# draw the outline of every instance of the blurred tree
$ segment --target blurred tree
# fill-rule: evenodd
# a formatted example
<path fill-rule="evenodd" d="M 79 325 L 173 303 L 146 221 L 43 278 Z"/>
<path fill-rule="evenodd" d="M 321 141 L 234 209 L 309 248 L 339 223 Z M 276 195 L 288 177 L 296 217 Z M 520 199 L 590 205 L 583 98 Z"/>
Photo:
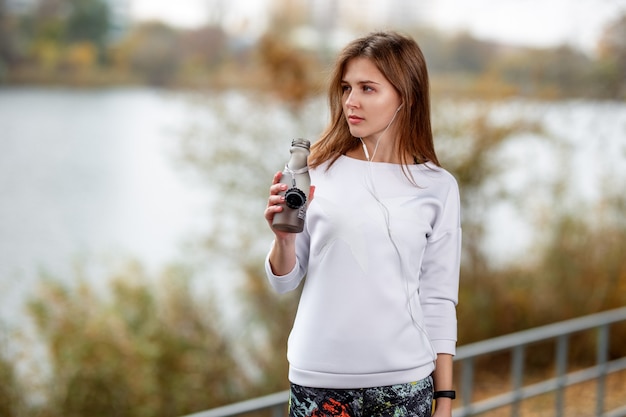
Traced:
<path fill-rule="evenodd" d="M 487 68 L 495 53 L 496 46 L 492 43 L 479 40 L 466 33 L 461 33 L 450 39 L 447 53 L 449 56 L 448 71 L 476 74 L 483 72 Z"/>
<path fill-rule="evenodd" d="M 593 97 L 593 91 L 589 91 L 589 75 L 591 71 L 591 60 L 582 52 L 566 45 L 562 45 L 545 54 L 543 58 L 546 67 L 544 83 L 555 86 L 559 90 L 561 97 L 583 96 L 587 95 Z"/>
<path fill-rule="evenodd" d="M 69 7 L 69 13 L 66 24 L 67 25 L 66 34 L 68 43 L 86 42 L 90 42 L 97 47 L 100 55 L 100 59 L 103 59 L 111 24 L 111 19 L 109 5 L 105 0 L 66 0 Z"/>
<path fill-rule="evenodd" d="M 605 27 L 597 46 L 597 51 L 600 58 L 599 67 L 599 71 L 602 77 L 604 90 L 615 98 L 622 98 L 626 97 L 626 13 Z"/>
<path fill-rule="evenodd" d="M 6 357 L 5 351 L 6 343 L 4 334 L 0 334 L 0 416 L 5 417 L 17 417 L 21 414 L 19 409 L 21 401 L 20 394 L 23 392 L 19 386 L 15 373 L 15 367 L 13 362 Z"/>
<path fill-rule="evenodd" d="M 203 70 L 213 71 L 223 64 L 227 56 L 228 48 L 228 36 L 220 26 L 208 26 L 201 28 L 188 31 L 181 33 L 181 37 L 180 44 L 185 61 L 195 63 Z"/>
<path fill-rule="evenodd" d="M 38 20 L 46 20 L 56 18 L 60 18 L 65 16 L 65 9 L 67 5 L 67 0 L 40 0 L 36 6 L 35 13 Z"/>
<path fill-rule="evenodd" d="M 220 26 L 206 26 L 201 28 L 180 32 L 179 49 L 180 57 L 180 67 L 176 74 L 177 85 L 193 87 L 207 87 L 217 89 L 226 85 L 244 89 L 241 73 L 237 68 L 232 68 L 229 64 L 233 62 L 233 56 L 228 35 Z"/>
<path fill-rule="evenodd" d="M 309 23 L 308 16 L 308 11 L 305 4 L 298 0 L 274 0 L 270 8 L 270 15 L 269 19 L 272 23 L 270 31 L 276 34 L 288 34 L 293 30 L 298 27 Z"/>
<path fill-rule="evenodd" d="M 29 27 L 29 34 L 32 38 L 35 44 L 43 43 L 50 44 L 54 44 L 55 48 L 59 50 L 62 48 L 62 44 L 66 41 L 66 15 L 64 5 L 64 0 L 43 0 L 36 5 L 33 15 L 22 19 L 28 22 Z"/>
<path fill-rule="evenodd" d="M 126 38 L 119 43 L 115 49 L 115 62 L 118 68 L 129 68 L 133 73 L 138 75 L 144 80 L 153 85 L 167 85 L 175 80 L 181 61 L 181 48 L 178 31 L 160 22 L 149 22 L 141 24 L 133 29 Z"/>
<path fill-rule="evenodd" d="M 271 13 L 272 26 L 259 40 L 256 49 L 256 55 L 269 81 L 268 90 L 275 92 L 284 100 L 296 106 L 302 103 L 308 98 L 319 94 L 318 75 L 320 65 L 318 56 L 314 53 L 309 53 L 292 42 L 294 31 L 307 23 L 307 14 L 302 2 L 291 0 L 279 0 L 274 3 Z"/>
<path fill-rule="evenodd" d="M 41 0 L 36 2 L 35 9 L 35 19 L 39 21 L 43 20 L 56 19 L 65 19 L 66 15 L 65 11 L 67 7 L 67 0 Z"/>
<path fill-rule="evenodd" d="M 44 0 L 38 6 L 33 17 L 33 28 L 31 50 L 38 66 L 46 72 L 57 70 L 61 62 L 65 39 L 66 27 L 62 10 L 62 2 L 59 0 Z"/>
<path fill-rule="evenodd" d="M 0 84 L 3 83 L 8 73 L 9 68 L 13 65 L 16 59 L 16 53 L 14 44 L 15 38 L 11 35 L 14 29 L 14 25 L 11 18 L 8 16 L 6 2 L 8 0 L 0 0 Z"/>
<path fill-rule="evenodd" d="M 53 41 L 43 39 L 39 39 L 33 44 L 32 49 L 38 68 L 44 72 L 51 72 L 57 70 L 60 64 L 62 57 L 61 45 Z"/>
<path fill-rule="evenodd" d="M 90 42 L 78 42 L 71 45 L 67 48 L 66 56 L 64 61 L 67 67 L 79 73 L 84 73 L 94 69 L 97 63 L 98 56 L 98 52 L 95 46 Z"/>
<path fill-rule="evenodd" d="M 451 66 L 448 62 L 448 55 L 445 53 L 447 45 L 447 40 L 443 35 L 443 34 L 433 29 L 422 27 L 412 29 L 409 33 L 418 43 L 426 59 L 431 77 L 435 74 L 443 72 Z"/>
<path fill-rule="evenodd" d="M 519 87 L 519 92 L 524 95 L 529 96 L 556 98 L 580 96 L 593 96 L 597 94 L 593 89 L 591 77 L 593 67 L 592 62 L 584 53 L 564 45 L 556 48 L 541 49 L 531 48 L 517 48 L 499 56 L 492 62 L 491 69 L 506 81 Z"/>
<path fill-rule="evenodd" d="M 258 47 L 258 55 L 267 75 L 269 82 L 267 86 L 284 100 L 295 105 L 301 104 L 306 99 L 321 92 L 315 76 L 317 72 L 311 71 L 319 66 L 311 57 L 286 42 L 283 37 L 267 33 L 260 41 Z"/>

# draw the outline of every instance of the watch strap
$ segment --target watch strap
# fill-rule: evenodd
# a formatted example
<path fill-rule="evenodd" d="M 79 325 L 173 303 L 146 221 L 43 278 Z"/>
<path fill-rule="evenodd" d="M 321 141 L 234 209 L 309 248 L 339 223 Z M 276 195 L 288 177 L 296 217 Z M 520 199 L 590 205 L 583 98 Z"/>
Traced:
<path fill-rule="evenodd" d="M 453 400 L 456 398 L 456 392 L 453 390 L 444 390 L 440 391 L 435 391 L 433 395 L 434 400 L 435 399 L 440 398 L 449 398 Z"/>

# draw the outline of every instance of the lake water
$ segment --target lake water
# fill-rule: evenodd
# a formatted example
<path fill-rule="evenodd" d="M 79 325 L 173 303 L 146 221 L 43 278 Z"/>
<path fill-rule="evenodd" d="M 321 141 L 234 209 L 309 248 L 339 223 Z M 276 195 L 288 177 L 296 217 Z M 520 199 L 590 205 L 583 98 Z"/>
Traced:
<path fill-rule="evenodd" d="M 179 257 L 183 242 L 206 228 L 209 198 L 205 188 L 182 174 L 172 156 L 182 129 L 201 116 L 193 108 L 188 97 L 174 93 L 148 89 L 79 90 L 26 88 L 22 89 L 0 89 L 0 315 L 6 317 L 20 314 L 22 296 L 33 287 L 42 272 L 63 278 L 73 274 L 73 266 L 77 263 L 107 265 L 119 258 L 134 257 L 148 267 L 156 268 Z"/>
<path fill-rule="evenodd" d="M 71 275 L 74 262 L 84 260 L 87 265 L 107 264 L 120 258 L 134 257 L 150 268 L 158 268 L 184 256 L 184 243 L 193 241 L 210 227 L 209 206 L 212 196 L 206 186 L 180 168 L 174 157 L 181 135 L 189 126 L 203 123 L 207 118 L 207 108 L 196 103 L 190 95 L 151 89 L 76 90 L 29 88 L 0 89 L 0 317 L 10 321 L 22 313 L 23 295 L 32 289 L 43 271 L 59 277 Z M 608 174 L 618 176 L 615 186 L 623 186 L 626 173 L 626 104 L 572 101 L 560 103 L 511 102 L 500 107 L 504 116 L 513 114 L 537 121 L 546 129 L 546 135 L 565 138 L 560 146 L 569 148 L 565 162 L 541 136 L 534 135 L 518 138 L 502 150 L 499 156 L 506 165 L 503 176 L 491 180 L 491 186 L 529 197 L 524 207 L 531 213 L 534 202 L 551 189 L 544 186 L 547 178 L 556 177 L 564 168 L 571 178 L 572 192 L 587 199 L 599 198 L 602 178 Z M 508 205 L 497 205 L 489 217 L 487 242 L 495 257 L 508 258 L 517 256 L 532 240 L 525 217 Z M 242 116 L 239 104 L 232 110 Z M 323 123 L 323 113 L 313 124 Z"/>

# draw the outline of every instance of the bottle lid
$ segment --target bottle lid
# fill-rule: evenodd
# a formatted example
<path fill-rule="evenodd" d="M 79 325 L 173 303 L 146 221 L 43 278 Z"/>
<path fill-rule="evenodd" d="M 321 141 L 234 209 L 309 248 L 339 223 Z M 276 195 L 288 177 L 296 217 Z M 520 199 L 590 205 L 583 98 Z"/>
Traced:
<path fill-rule="evenodd" d="M 306 139 L 299 138 L 292 140 L 292 146 L 296 146 L 301 147 L 308 149 L 310 149 L 310 141 Z"/>

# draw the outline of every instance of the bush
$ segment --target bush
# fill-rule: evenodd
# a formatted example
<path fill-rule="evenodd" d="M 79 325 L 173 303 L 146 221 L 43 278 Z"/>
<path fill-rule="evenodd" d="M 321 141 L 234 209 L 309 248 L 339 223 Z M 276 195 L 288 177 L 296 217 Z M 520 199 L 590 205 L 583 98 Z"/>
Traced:
<path fill-rule="evenodd" d="M 29 308 L 36 325 L 36 331 L 46 348 L 50 367 L 50 376 L 46 391 L 49 397 L 40 415 L 51 416 L 110 416 L 147 417 L 180 415 L 217 406 L 242 398 L 248 381 L 244 371 L 239 366 L 231 341 L 225 338 L 220 325 L 220 318 L 209 298 L 201 302 L 193 297 L 189 287 L 189 277 L 186 271 L 175 268 L 167 270 L 160 278 L 158 287 L 151 283 L 145 273 L 135 264 L 113 277 L 106 292 L 98 292 L 82 278 L 72 287 L 50 279 L 44 282 L 37 297 L 29 303 Z"/>

